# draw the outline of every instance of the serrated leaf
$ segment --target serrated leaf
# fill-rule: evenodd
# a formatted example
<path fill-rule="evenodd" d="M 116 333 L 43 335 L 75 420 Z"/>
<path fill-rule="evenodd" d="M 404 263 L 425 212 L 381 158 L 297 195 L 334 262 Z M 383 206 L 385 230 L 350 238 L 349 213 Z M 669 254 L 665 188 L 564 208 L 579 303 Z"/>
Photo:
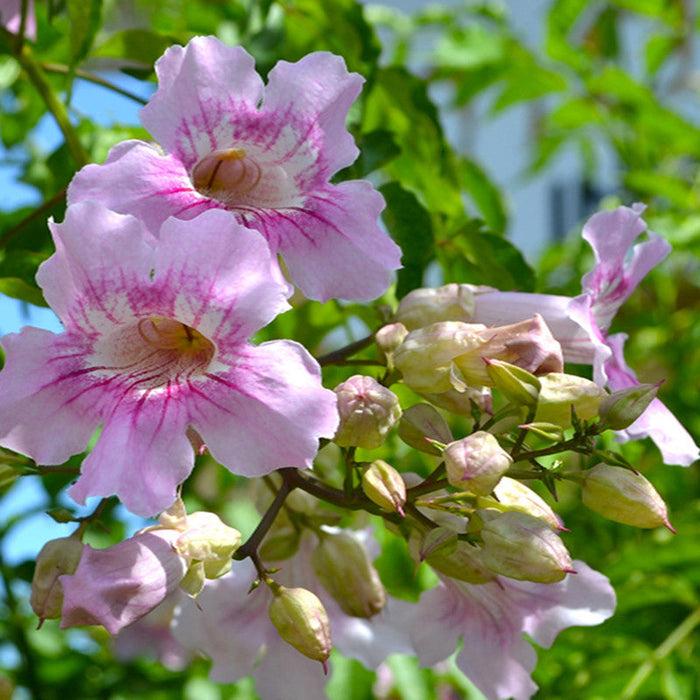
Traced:
<path fill-rule="evenodd" d="M 402 298 L 410 291 L 422 285 L 425 268 L 431 259 L 434 242 L 431 218 L 427 211 L 419 202 L 414 194 L 404 189 L 396 182 L 390 182 L 379 188 L 388 205 L 382 214 L 382 219 L 393 238 L 403 251 L 402 262 L 403 268 L 398 271 L 397 298 Z"/>
<path fill-rule="evenodd" d="M 71 28 L 70 38 L 71 42 L 71 65 L 75 66 L 83 60 L 91 50 L 95 37 L 101 23 L 102 0 L 67 0 L 67 7 Z"/>

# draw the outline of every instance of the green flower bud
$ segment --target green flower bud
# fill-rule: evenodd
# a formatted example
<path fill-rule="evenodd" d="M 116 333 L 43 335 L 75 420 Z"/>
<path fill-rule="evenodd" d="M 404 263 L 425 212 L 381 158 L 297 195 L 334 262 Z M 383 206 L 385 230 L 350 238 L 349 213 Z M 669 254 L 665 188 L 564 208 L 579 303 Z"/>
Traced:
<path fill-rule="evenodd" d="M 391 323 L 380 328 L 375 334 L 375 343 L 377 348 L 379 359 L 384 362 L 389 370 L 394 370 L 394 353 L 408 335 L 408 331 L 402 323 Z"/>
<path fill-rule="evenodd" d="M 556 514 L 545 500 L 541 498 L 538 494 L 520 481 L 504 476 L 493 490 L 498 503 L 493 503 L 491 499 L 483 499 L 483 506 L 480 499 L 479 507 L 497 508 L 501 510 L 517 510 L 541 519 L 547 523 L 555 530 L 563 529 L 561 523 Z"/>
<path fill-rule="evenodd" d="M 553 531 L 550 525 L 531 515 L 516 510 L 488 517 L 480 533 L 484 543 L 481 551 L 484 564 L 495 573 L 519 580 L 526 580 L 541 583 L 552 583 L 562 580 L 567 574 L 572 572 L 572 561 L 569 553 L 562 541 Z"/>
<path fill-rule="evenodd" d="M 663 525 L 675 533 L 675 531 L 669 522 L 666 504 L 653 486 L 644 476 L 628 469 L 604 464 L 600 464 L 585 472 L 582 490 L 582 502 L 590 509 L 609 520 L 642 528 L 653 528 Z"/>
<path fill-rule="evenodd" d="M 471 435 L 447 445 L 443 453 L 448 479 L 453 486 L 476 495 L 489 495 L 501 478 L 510 467 L 513 461 L 511 457 L 500 445 L 495 437 L 490 433 L 483 431 L 477 431 Z"/>
<path fill-rule="evenodd" d="M 346 614 L 355 617 L 369 618 L 382 610 L 386 601 L 386 592 L 363 544 L 353 535 L 344 530 L 331 534 L 322 531 L 320 542 L 312 554 L 312 566 L 317 578 Z"/>
<path fill-rule="evenodd" d="M 333 440 L 340 446 L 354 446 L 371 449 L 381 446 L 390 430 L 400 418 L 401 414 L 398 397 L 371 377 L 362 375 L 355 375 L 335 388 L 338 399 L 338 410 L 340 417 L 340 424 Z"/>
<path fill-rule="evenodd" d="M 608 396 L 607 392 L 596 383 L 578 376 L 561 373 L 551 373 L 540 376 L 541 389 L 535 417 L 535 422 L 543 422 L 556 424 L 566 429 L 571 427 L 571 410 L 573 406 L 578 417 L 582 420 L 589 420 L 597 416 L 602 400 Z"/>
<path fill-rule="evenodd" d="M 615 392 L 605 397 L 600 404 L 598 413 L 605 428 L 615 430 L 622 430 L 628 427 L 642 415 L 658 392 L 658 385 L 642 384 Z"/>
<path fill-rule="evenodd" d="M 511 402 L 517 405 L 532 406 L 537 403 L 541 385 L 539 379 L 530 372 L 510 363 L 496 359 L 490 359 L 485 362 L 486 371 L 490 379 L 490 383 L 502 393 Z"/>
<path fill-rule="evenodd" d="M 404 516 L 403 507 L 406 501 L 406 486 L 399 472 L 386 462 L 382 460 L 374 460 L 364 471 L 362 477 L 362 488 L 367 497 L 386 511 L 395 511 Z"/>
<path fill-rule="evenodd" d="M 192 598 L 196 599 L 204 586 L 206 577 L 205 566 L 203 562 L 199 561 L 195 561 L 189 566 L 185 575 L 179 583 L 179 588 Z"/>
<path fill-rule="evenodd" d="M 542 422 L 534 422 L 518 426 L 522 429 L 525 429 L 545 440 L 552 442 L 558 442 L 563 441 L 565 436 L 564 429 L 560 426 L 555 424 Z"/>
<path fill-rule="evenodd" d="M 271 586 L 274 597 L 269 609 L 269 616 L 282 638 L 304 655 L 313 660 L 320 661 L 326 670 L 326 663 L 332 648 L 330 624 L 327 614 L 321 602 L 315 594 L 305 588 L 288 588 L 274 584 Z"/>
<path fill-rule="evenodd" d="M 69 536 L 50 541 L 45 544 L 37 556 L 31 589 L 30 604 L 35 613 L 40 619 L 40 625 L 46 619 L 55 619 L 61 616 L 63 601 L 63 588 L 59 579 L 60 575 L 70 575 L 74 573 L 79 563 L 84 546 L 81 540 L 75 536 Z"/>
<path fill-rule="evenodd" d="M 453 414 L 468 417 L 472 417 L 475 405 L 481 412 L 491 413 L 493 405 L 491 390 L 487 387 L 467 387 L 462 391 L 458 391 L 453 389 L 440 393 L 422 393 L 423 397 L 432 404 Z"/>
<path fill-rule="evenodd" d="M 447 444 L 453 440 L 452 434 L 448 424 L 439 412 L 432 405 L 421 403 L 410 407 L 403 412 L 398 429 L 398 434 L 401 440 L 408 445 L 424 453 L 435 455 L 442 455 L 441 450 L 424 438 L 429 438 L 443 444 Z"/>
<path fill-rule="evenodd" d="M 438 288 L 425 288 L 415 289 L 408 293 L 400 302 L 394 320 L 400 322 L 410 331 L 443 321 L 458 321 L 469 322 L 473 316 L 475 308 L 475 297 L 472 285 L 451 283 Z"/>
<path fill-rule="evenodd" d="M 174 542 L 174 549 L 180 554 L 191 559 L 206 562 L 230 560 L 241 541 L 241 535 L 239 531 L 226 525 L 216 514 L 208 512 L 195 512 L 186 516 L 187 528 Z"/>

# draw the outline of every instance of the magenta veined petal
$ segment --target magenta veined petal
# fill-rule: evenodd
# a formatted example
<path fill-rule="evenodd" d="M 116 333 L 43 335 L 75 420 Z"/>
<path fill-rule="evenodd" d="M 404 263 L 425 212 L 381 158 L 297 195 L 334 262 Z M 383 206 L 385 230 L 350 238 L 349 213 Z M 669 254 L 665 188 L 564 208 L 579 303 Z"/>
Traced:
<path fill-rule="evenodd" d="M 377 222 L 385 202 L 368 182 L 352 181 L 330 186 L 329 178 L 356 159 L 358 151 L 345 125 L 348 110 L 360 92 L 363 77 L 348 71 L 342 58 L 326 52 L 311 53 L 296 63 L 279 62 L 270 72 L 267 86 L 255 72 L 253 59 L 242 48 L 226 46 L 213 37 L 197 37 L 183 47 L 170 47 L 158 62 L 159 88 L 141 113 L 142 122 L 160 142 L 162 149 L 140 141 L 127 141 L 113 148 L 105 164 L 85 166 L 75 177 L 68 191 L 69 203 L 93 199 L 122 214 L 134 214 L 143 220 L 155 235 L 168 216 L 188 220 L 210 209 L 220 209 L 240 224 L 262 233 L 274 254 L 282 254 L 293 281 L 307 297 L 323 301 L 333 298 L 368 300 L 379 297 L 388 287 L 392 272 L 400 267 L 401 251 Z"/>
<path fill-rule="evenodd" d="M 0 377 L 0 444 L 52 465 L 84 449 L 98 425 L 102 430 L 70 494 L 81 503 L 91 496 L 117 495 L 136 514 L 151 515 L 167 508 L 175 498 L 177 487 L 193 468 L 194 452 L 186 433 L 192 427 L 212 443 L 212 451 L 232 472 L 261 475 L 283 466 L 309 467 L 317 450 L 319 437 L 333 437 L 338 419 L 334 392 L 322 388 L 318 364 L 300 345 L 278 340 L 256 347 L 247 338 L 286 308 L 291 287 L 284 279 L 263 238 L 217 209 L 189 221 L 170 219 L 164 223 L 157 238 L 149 235 L 135 218 L 114 213 L 92 201 L 70 206 L 63 224 L 51 224 L 57 251 L 41 267 L 37 278 L 67 329 L 62 335 L 31 329 L 4 339 L 8 359 Z M 208 230 L 206 246 L 197 234 L 201 228 Z"/>

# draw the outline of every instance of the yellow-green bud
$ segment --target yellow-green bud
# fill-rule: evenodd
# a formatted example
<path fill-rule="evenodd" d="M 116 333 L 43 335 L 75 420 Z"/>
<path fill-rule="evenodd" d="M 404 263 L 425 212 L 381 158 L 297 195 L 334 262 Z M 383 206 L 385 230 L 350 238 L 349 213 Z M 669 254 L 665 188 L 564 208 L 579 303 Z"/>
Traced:
<path fill-rule="evenodd" d="M 467 387 L 462 391 L 453 389 L 440 393 L 422 393 L 423 397 L 432 404 L 453 414 L 468 417 L 472 417 L 475 405 L 482 412 L 492 413 L 493 403 L 491 389 L 487 387 Z"/>
<path fill-rule="evenodd" d="M 644 476 L 629 469 L 604 464 L 600 464 L 585 472 L 582 490 L 582 502 L 590 509 L 609 520 L 642 528 L 654 528 L 662 525 L 675 532 L 669 521 L 666 504 L 653 486 Z"/>
<path fill-rule="evenodd" d="M 554 423 L 566 429 L 571 427 L 571 410 L 573 406 L 578 417 L 582 420 L 589 420 L 597 416 L 602 400 L 609 395 L 598 384 L 578 376 L 561 373 L 552 373 L 539 376 L 541 387 L 535 418 L 536 422 Z"/>
<path fill-rule="evenodd" d="M 492 434 L 485 431 L 478 431 L 462 439 L 448 444 L 443 453 L 448 479 L 453 486 L 476 495 L 487 495 L 491 493 L 498 482 L 509 468 L 513 461 L 511 457 L 500 445 L 497 440 Z"/>
<path fill-rule="evenodd" d="M 190 565 L 185 575 L 181 580 L 179 584 L 180 589 L 195 600 L 203 588 L 206 577 L 205 566 L 203 562 L 199 561 L 193 561 Z"/>
<path fill-rule="evenodd" d="M 345 531 L 334 533 L 322 533 L 320 542 L 312 554 L 312 566 L 317 578 L 346 614 L 355 617 L 369 618 L 382 610 L 386 601 L 386 592 L 363 544 L 353 535 Z"/>
<path fill-rule="evenodd" d="M 320 661 L 326 671 L 326 663 L 332 648 L 330 625 L 327 613 L 318 597 L 309 590 L 302 588 L 287 588 L 273 583 L 272 588 L 274 597 L 269 609 L 269 616 L 282 638 L 304 655 L 313 660 Z"/>
<path fill-rule="evenodd" d="M 532 515 L 517 511 L 511 511 L 493 516 L 490 512 L 480 532 L 484 545 L 481 550 L 483 563 L 495 573 L 519 580 L 526 580 L 541 583 L 552 583 L 562 580 L 567 574 L 572 572 L 572 561 L 569 553 L 562 541 L 554 532 L 549 524 Z"/>
<path fill-rule="evenodd" d="M 552 442 L 559 442 L 564 440 L 565 436 L 564 429 L 560 426 L 552 423 L 538 422 L 533 422 L 518 426 L 522 429 L 525 429 L 543 439 Z"/>
<path fill-rule="evenodd" d="M 408 445 L 422 452 L 434 455 L 442 455 L 441 450 L 424 438 L 429 438 L 443 444 L 447 444 L 453 440 L 452 434 L 448 424 L 440 413 L 432 405 L 421 403 L 412 406 L 404 411 L 399 423 L 398 434 L 401 440 Z"/>
<path fill-rule="evenodd" d="M 403 507 L 406 501 L 406 486 L 399 472 L 393 467 L 383 460 L 374 460 L 364 471 L 362 477 L 362 487 L 365 494 L 369 499 L 386 511 L 395 511 L 404 516 Z"/>
<path fill-rule="evenodd" d="M 283 523 L 280 525 L 275 524 L 265 538 L 259 550 L 260 558 L 265 561 L 281 561 L 289 558 L 295 555 L 298 551 L 301 539 L 301 533 L 299 528 L 294 526 L 290 523 Z"/>
<path fill-rule="evenodd" d="M 45 544 L 37 556 L 31 589 L 30 604 L 35 613 L 39 617 L 41 622 L 46 619 L 55 619 L 61 616 L 63 601 L 63 589 L 59 576 L 73 574 L 77 568 L 84 548 L 82 541 L 77 536 L 69 536 L 50 541 Z"/>
<path fill-rule="evenodd" d="M 235 529 L 226 525 L 216 514 L 208 512 L 195 512 L 187 516 L 187 528 L 175 541 L 173 545 L 175 550 L 182 555 L 198 561 L 209 562 L 230 560 L 241 541 L 241 534 Z"/>
<path fill-rule="evenodd" d="M 504 476 L 493 490 L 498 502 L 493 504 L 490 499 L 484 499 L 484 504 L 491 508 L 511 510 L 516 510 L 527 513 L 546 522 L 555 530 L 563 529 L 560 520 L 549 504 L 534 491 L 520 481 Z"/>
<path fill-rule="evenodd" d="M 440 321 L 459 321 L 468 322 L 472 319 L 475 308 L 475 298 L 472 285 L 451 283 L 438 288 L 425 288 L 415 289 L 408 293 L 400 302 L 394 320 L 400 322 L 409 330 L 414 330 Z"/>
<path fill-rule="evenodd" d="M 379 359 L 384 362 L 389 370 L 394 370 L 394 354 L 396 350 L 406 338 L 408 331 L 402 323 L 392 323 L 384 326 L 375 333 L 375 343 L 377 348 Z"/>
<path fill-rule="evenodd" d="M 658 385 L 640 384 L 612 393 L 604 398 L 599 407 L 599 415 L 605 428 L 615 430 L 622 430 L 628 427 L 642 415 L 658 392 Z"/>
<path fill-rule="evenodd" d="M 490 359 L 485 362 L 485 368 L 491 383 L 497 389 L 511 402 L 518 405 L 531 406 L 537 403 L 541 385 L 538 378 L 530 372 L 513 364 L 497 359 Z"/>
<path fill-rule="evenodd" d="M 185 530 L 187 527 L 187 514 L 185 504 L 179 496 L 170 507 L 161 513 L 158 519 L 159 526 L 170 529 Z"/>
<path fill-rule="evenodd" d="M 400 418 L 401 412 L 398 397 L 371 377 L 362 375 L 355 375 L 335 388 L 337 397 L 340 422 L 334 441 L 341 446 L 353 446 L 369 449 L 377 448 L 383 443 L 388 432 Z"/>

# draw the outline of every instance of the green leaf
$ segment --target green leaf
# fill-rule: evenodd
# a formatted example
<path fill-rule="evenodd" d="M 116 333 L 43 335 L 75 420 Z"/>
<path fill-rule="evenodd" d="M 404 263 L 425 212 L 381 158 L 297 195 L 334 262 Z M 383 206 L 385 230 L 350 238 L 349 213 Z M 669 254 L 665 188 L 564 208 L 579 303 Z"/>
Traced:
<path fill-rule="evenodd" d="M 71 42 L 71 64 L 76 65 L 82 61 L 90 51 L 101 22 L 102 0 L 67 0 L 67 7 L 71 28 L 70 38 Z"/>
<path fill-rule="evenodd" d="M 464 158 L 458 162 L 461 186 L 469 193 L 484 219 L 492 231 L 501 234 L 505 231 L 506 223 L 506 216 L 505 207 L 499 190 L 480 167 L 474 161 Z"/>
<path fill-rule="evenodd" d="M 384 184 L 380 189 L 388 204 L 382 215 L 382 219 L 393 238 L 403 251 L 402 261 L 403 267 L 398 273 L 397 298 L 402 298 L 410 291 L 422 285 L 425 267 L 432 258 L 434 239 L 430 215 L 413 194 L 396 182 Z"/>
<path fill-rule="evenodd" d="M 143 29 L 128 29 L 116 33 L 93 51 L 93 56 L 119 59 L 141 63 L 151 67 L 168 47 L 178 42 L 176 38 Z"/>
<path fill-rule="evenodd" d="M 401 150 L 390 131 L 383 129 L 378 129 L 368 133 L 359 135 L 356 139 L 356 143 L 360 151 L 358 158 L 352 165 L 340 171 L 334 180 L 360 179 L 390 162 L 400 154 Z"/>
<path fill-rule="evenodd" d="M 12 298 L 27 302 L 39 306 L 48 306 L 42 295 L 41 291 L 22 280 L 17 278 L 9 278 L 0 278 L 0 293 Z"/>
<path fill-rule="evenodd" d="M 0 266 L 0 292 L 8 296 L 40 306 L 48 306 L 34 280 L 39 264 L 45 260 L 45 256 L 39 253 L 19 249 L 21 250 L 9 250 L 4 252 Z"/>
<path fill-rule="evenodd" d="M 437 254 L 445 273 L 445 282 L 454 282 L 489 285 L 502 290 L 533 291 L 535 283 L 535 275 L 518 249 L 505 239 L 492 233 L 481 230 L 482 223 L 478 220 L 472 220 L 464 224 L 445 240 L 437 242 Z"/>

